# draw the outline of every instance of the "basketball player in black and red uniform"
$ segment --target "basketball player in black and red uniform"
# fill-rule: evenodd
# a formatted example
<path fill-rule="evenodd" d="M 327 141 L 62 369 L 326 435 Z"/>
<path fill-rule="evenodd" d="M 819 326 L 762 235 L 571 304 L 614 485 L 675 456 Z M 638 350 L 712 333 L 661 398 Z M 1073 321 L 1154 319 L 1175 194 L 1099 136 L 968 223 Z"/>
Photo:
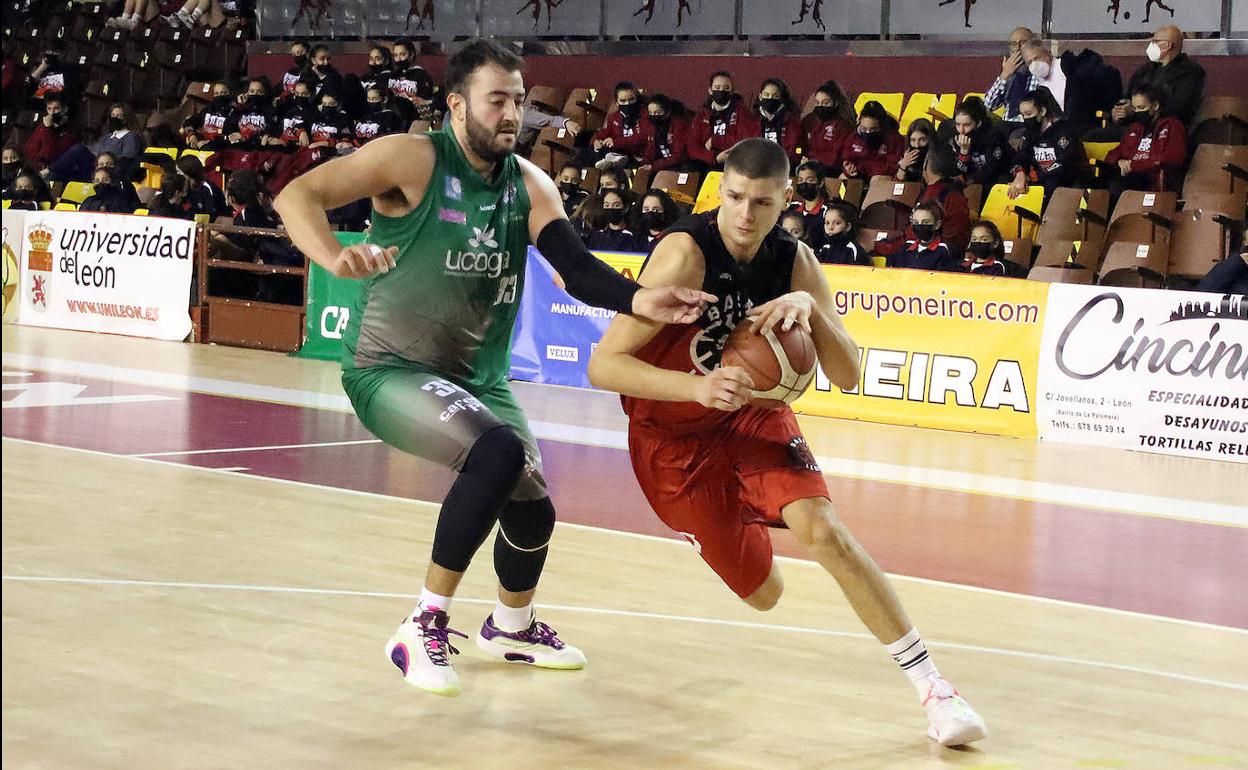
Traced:
<path fill-rule="evenodd" d="M 820 366 L 832 382 L 846 390 L 859 384 L 858 351 L 833 306 L 830 290 L 812 250 L 775 225 L 784 209 L 789 170 L 788 156 L 778 144 L 762 138 L 742 140 L 727 152 L 719 210 L 683 218 L 661 238 L 639 277 L 641 285 L 683 285 L 719 297 L 694 324 L 665 325 L 619 314 L 591 357 L 589 373 L 593 385 L 621 393 L 629 421 L 629 446 L 634 470 L 645 495 L 662 520 L 689 541 L 729 588 L 753 608 L 766 611 L 777 603 L 784 585 L 773 559 L 768 523 L 785 525 L 836 580 L 856 613 L 907 674 L 928 714 L 929 736 L 945 746 L 967 744 L 985 736 L 984 722 L 940 674 L 887 578 L 837 517 L 824 479 L 790 408 L 762 409 L 749 404 L 752 382 L 744 369 L 719 365 L 724 346 L 733 327 L 749 318 L 757 331 L 800 326 L 812 334 Z"/>

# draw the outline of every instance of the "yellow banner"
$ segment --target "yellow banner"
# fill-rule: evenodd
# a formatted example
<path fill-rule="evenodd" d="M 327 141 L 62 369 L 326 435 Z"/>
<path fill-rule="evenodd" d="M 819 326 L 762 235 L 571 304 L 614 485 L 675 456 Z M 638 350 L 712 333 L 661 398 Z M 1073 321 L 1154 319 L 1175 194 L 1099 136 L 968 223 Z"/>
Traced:
<path fill-rule="evenodd" d="M 594 255 L 629 279 L 636 280 L 639 272 L 646 259 L 646 255 L 631 253 L 606 252 L 596 251 Z"/>
<path fill-rule="evenodd" d="M 799 413 L 904 425 L 1034 438 L 1037 370 L 1048 284 L 1024 280 L 899 269 L 823 266 L 838 310 L 861 351 L 861 378 L 857 389 L 846 393 L 829 383 L 820 370 L 815 385 L 793 406 Z"/>

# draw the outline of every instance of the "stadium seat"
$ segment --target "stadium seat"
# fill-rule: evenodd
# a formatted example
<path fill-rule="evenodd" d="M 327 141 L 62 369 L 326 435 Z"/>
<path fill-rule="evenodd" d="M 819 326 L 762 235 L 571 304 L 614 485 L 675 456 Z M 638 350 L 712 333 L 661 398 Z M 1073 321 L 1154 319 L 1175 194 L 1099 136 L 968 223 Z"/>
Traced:
<path fill-rule="evenodd" d="M 1170 244 L 1165 242 L 1155 243 L 1140 243 L 1114 242 L 1109 245 L 1098 273 L 1099 283 L 1103 285 L 1142 288 L 1160 288 L 1164 286 L 1168 268 L 1170 249 Z"/>
<path fill-rule="evenodd" d="M 866 180 L 856 179 L 839 180 L 834 178 L 825 180 L 825 186 L 831 197 L 840 199 L 858 207 L 864 198 L 867 184 Z"/>
<path fill-rule="evenodd" d="M 569 94 L 563 106 L 562 114 L 567 117 L 577 122 L 587 131 L 596 131 L 601 128 L 605 120 L 607 103 L 605 96 L 595 89 L 587 88 L 574 88 Z"/>
<path fill-rule="evenodd" d="M 715 209 L 720 204 L 719 189 L 722 178 L 722 172 L 712 171 L 707 174 L 700 187 L 692 213 L 701 213 Z"/>
<path fill-rule="evenodd" d="M 1043 189 L 1035 185 L 1031 186 L 1027 192 L 1013 201 L 1008 196 L 1009 185 L 997 184 L 992 187 L 982 209 L 980 219 L 992 222 L 997 225 L 1004 237 L 1035 241 L 1043 205 Z"/>
<path fill-rule="evenodd" d="M 940 94 L 917 92 L 911 95 L 899 120 L 900 126 L 899 130 L 904 134 L 908 127 L 913 121 L 921 118 L 930 120 L 935 124 L 947 119 L 952 118 L 957 106 L 957 94 Z"/>
<path fill-rule="evenodd" d="M 78 203 L 66 201 L 60 201 L 53 208 L 53 210 L 60 211 L 76 211 L 80 208 Z"/>
<path fill-rule="evenodd" d="M 1229 213 L 1232 217 L 1241 219 L 1245 218 L 1245 210 L 1248 205 L 1248 190 L 1238 193 L 1226 193 L 1195 189 L 1184 194 L 1180 201 L 1180 209 L 1185 210 L 1197 208 Z"/>
<path fill-rule="evenodd" d="M 75 182 L 68 182 L 59 197 L 62 202 L 67 202 L 76 204 L 80 204 L 94 193 L 94 185 L 90 183 L 73 181 Z"/>
<path fill-rule="evenodd" d="M 862 92 L 858 97 L 855 103 L 855 112 L 860 115 L 864 105 L 870 101 L 878 101 L 893 118 L 899 119 L 903 109 L 904 93 L 893 93 Z"/>
<path fill-rule="evenodd" d="M 558 172 L 559 167 L 566 161 L 575 157 L 575 150 L 573 144 L 574 138 L 570 132 L 563 128 L 548 126 L 540 131 L 535 141 L 530 160 L 532 162 L 553 178 Z"/>
<path fill-rule="evenodd" d="M 863 200 L 861 214 L 859 220 L 860 226 L 880 230 L 904 230 L 908 223 L 910 214 L 922 192 L 923 184 L 918 182 L 900 182 L 889 176 L 876 176 L 871 179 L 866 195 Z"/>
<path fill-rule="evenodd" d="M 874 247 L 877 242 L 901 237 L 904 233 L 900 230 L 885 230 L 869 228 L 859 228 L 858 235 L 858 243 L 866 253 L 870 253 L 874 251 Z"/>
<path fill-rule="evenodd" d="M 1052 283 L 1090 285 L 1094 284 L 1094 274 L 1091 269 L 1083 266 L 1071 264 L 1063 266 L 1035 266 L 1027 273 L 1027 279 Z"/>
<path fill-rule="evenodd" d="M 562 114 L 562 108 L 568 98 L 568 89 L 552 86 L 535 85 L 529 88 L 524 101 L 524 105 L 533 107 L 548 114 L 555 115 Z"/>
<path fill-rule="evenodd" d="M 1192 121 L 1192 125 L 1198 125 L 1206 120 L 1223 118 L 1229 116 L 1235 117 L 1244 122 L 1248 122 L 1248 97 L 1240 96 L 1205 96 Z"/>
<path fill-rule="evenodd" d="M 678 204 L 682 204 L 687 210 L 692 207 L 698 194 L 701 177 L 700 173 L 668 170 L 663 170 L 654 174 L 647 189 L 658 189 L 666 191 Z"/>
<path fill-rule="evenodd" d="M 192 156 L 199 158 L 204 167 L 208 169 L 208 160 L 217 152 L 213 150 L 199 150 L 186 148 L 182 150 L 178 158 Z"/>
<path fill-rule="evenodd" d="M 1197 208 L 1186 208 L 1174 215 L 1174 223 L 1170 236 L 1170 259 L 1168 267 L 1168 275 L 1196 280 L 1208 273 L 1215 264 L 1231 256 L 1232 237 L 1237 229 L 1242 229 L 1237 218 L 1222 212 Z"/>
<path fill-rule="evenodd" d="M 146 216 L 150 213 L 148 208 L 138 208 L 132 213 L 136 216 Z"/>
<path fill-rule="evenodd" d="M 1033 243 L 1027 240 L 1017 239 L 1003 239 L 1003 248 L 1006 261 L 1020 267 L 1023 275 L 1031 267 L 1032 259 Z"/>
<path fill-rule="evenodd" d="M 1108 224 L 1109 192 L 1104 190 L 1086 190 L 1079 188 L 1058 188 L 1051 196 L 1040 225 L 1038 239 L 1042 242 L 1057 240 L 1080 241 L 1099 251 L 1105 240 L 1105 235 Z"/>
<path fill-rule="evenodd" d="M 592 194 L 597 192 L 599 182 L 601 175 L 601 171 L 596 168 L 592 167 L 583 168 L 581 172 L 581 180 L 579 186 L 584 190 Z"/>
<path fill-rule="evenodd" d="M 1175 193 L 1165 192 L 1157 193 L 1129 190 L 1122 193 L 1109 220 L 1110 224 L 1105 236 L 1106 244 L 1125 242 L 1140 244 L 1150 244 L 1168 242 L 1169 234 L 1177 207 L 1177 197 Z"/>
<path fill-rule="evenodd" d="M 1248 192 L 1248 146 L 1222 145 L 1203 144 L 1197 147 L 1192 157 L 1185 179 L 1183 189 L 1185 195 L 1198 191 L 1206 191 L 1236 194 Z"/>
<path fill-rule="evenodd" d="M 971 222 L 978 221 L 983 206 L 984 198 L 984 185 L 977 183 L 966 185 L 963 191 L 963 194 L 967 201 Z"/>
<path fill-rule="evenodd" d="M 6 210 L 10 208 L 13 200 L 7 198 L 0 201 L 0 206 Z"/>

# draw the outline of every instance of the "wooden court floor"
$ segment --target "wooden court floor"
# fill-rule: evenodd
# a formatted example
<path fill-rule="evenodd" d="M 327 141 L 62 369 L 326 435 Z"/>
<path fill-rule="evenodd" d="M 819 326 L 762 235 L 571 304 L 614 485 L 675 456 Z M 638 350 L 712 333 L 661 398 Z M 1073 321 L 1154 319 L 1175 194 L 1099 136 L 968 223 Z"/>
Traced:
<path fill-rule="evenodd" d="M 516 387 L 538 429 L 561 516 L 539 597 L 540 615 L 590 656 L 583 672 L 542 672 L 485 660 L 469 641 L 455 660 L 466 690 L 458 700 L 439 699 L 405 686 L 381 650 L 418 591 L 445 476 L 373 443 L 344 411 L 333 366 L 263 353 L 4 326 L 2 765 L 17 768 L 969 768 L 1248 768 L 1248 678 L 1241 654 L 1248 639 L 1246 467 L 816 419 L 803 421 L 845 518 L 890 573 L 941 669 L 987 718 L 991 735 L 973 750 L 942 750 L 923 737 L 925 721 L 909 686 L 846 605 L 834 583 L 778 533 L 788 590 L 775 611 L 754 613 L 723 588 L 687 545 L 664 532 L 629 485 L 618 408 L 608 396 L 535 386 Z M 452 613 L 452 625 L 472 635 L 493 602 L 488 553 L 471 568 Z"/>

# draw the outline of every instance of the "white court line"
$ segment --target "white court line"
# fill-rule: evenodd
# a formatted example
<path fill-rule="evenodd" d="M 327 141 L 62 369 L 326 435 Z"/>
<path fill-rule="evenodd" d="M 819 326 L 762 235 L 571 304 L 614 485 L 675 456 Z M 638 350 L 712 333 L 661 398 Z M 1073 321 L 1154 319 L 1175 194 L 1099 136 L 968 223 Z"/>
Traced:
<path fill-rule="evenodd" d="M 164 588 L 299 594 L 372 598 L 394 598 L 417 599 L 416 594 L 242 584 L 227 584 L 145 580 L 2 575 L 3 581 L 150 588 Z M 709 625 L 773 632 L 781 632 L 876 641 L 869 633 L 840 631 L 816 628 L 591 607 L 540 603 L 543 610 Z M 1055 655 L 977 645 L 933 641 L 925 638 L 925 644 L 932 648 L 982 653 L 1111 670 L 1128 673 L 1147 675 L 1190 683 L 1248 692 L 1248 685 L 1181 674 L 1175 672 Z M 456 602 L 487 605 L 494 605 L 495 599 L 455 598 Z"/>
<path fill-rule="evenodd" d="M 888 573 L 892 579 L 940 587 L 1107 613 L 1121 616 L 1244 635 L 1248 637 L 1248 629 L 1088 604 L 948 582 Z M 321 490 L 367 498 L 388 503 L 396 502 L 424 506 L 436 507 L 439 503 L 321 484 L 259 475 L 249 475 L 245 478 L 301 488 Z M 165 467 L 182 468 L 211 473 L 221 473 L 221 469 L 173 462 L 157 459 L 136 457 L 3 436 L 3 441 L 50 448 L 94 456 L 132 460 L 143 463 L 154 463 Z M 690 548 L 686 540 L 573 523 L 557 521 L 555 526 L 639 539 Z M 812 561 L 793 557 L 775 556 L 780 561 L 810 565 Z"/>
<path fill-rule="evenodd" d="M 1195 521 L 1225 526 L 1248 527 L 1248 506 L 1196 501 L 933 468 L 875 462 L 819 455 L 815 458 L 825 473 L 838 476 L 966 493 L 991 495 L 1030 501 L 1142 514 L 1162 518 Z M 352 411 L 347 397 L 299 390 L 28 355 L 5 353 L 4 364 L 55 373 L 85 376 L 209 394 L 261 400 L 320 409 Z M 532 420 L 531 427 L 538 439 L 627 450 L 627 432 Z M 261 451 L 262 446 L 247 451 Z"/>
<path fill-rule="evenodd" d="M 380 439 L 369 439 L 329 442 L 245 447 L 236 447 L 220 449 L 210 449 L 128 454 L 122 456 L 140 458 L 151 458 L 213 454 L 223 454 L 286 449 L 296 449 L 382 443 Z"/>

